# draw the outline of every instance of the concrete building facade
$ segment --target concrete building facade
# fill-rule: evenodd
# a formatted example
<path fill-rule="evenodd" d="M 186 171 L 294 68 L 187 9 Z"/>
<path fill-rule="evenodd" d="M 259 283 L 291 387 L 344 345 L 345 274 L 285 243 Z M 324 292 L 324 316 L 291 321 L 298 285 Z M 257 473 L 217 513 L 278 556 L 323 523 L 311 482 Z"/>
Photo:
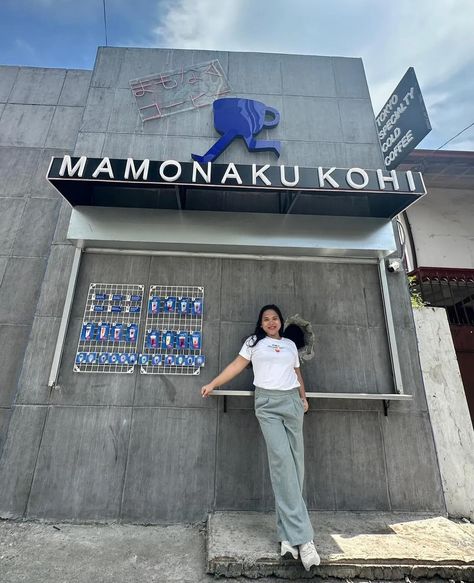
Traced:
<path fill-rule="evenodd" d="M 0 516 L 61 520 L 153 523 L 202 520 L 213 509 L 268 511 L 274 506 L 264 447 L 249 397 L 228 396 L 225 408 L 222 396 L 202 400 L 199 389 L 238 353 L 242 338 L 252 332 L 260 306 L 276 302 L 286 316 L 298 313 L 311 322 L 316 336 L 315 358 L 302 367 L 308 392 L 368 394 L 375 398 L 313 398 L 305 418 L 306 490 L 309 509 L 343 510 L 446 511 L 417 350 L 416 337 L 405 274 L 399 272 L 386 275 L 403 388 L 412 400 L 391 401 L 387 416 L 377 395 L 396 392 L 378 263 L 344 260 L 344 253 L 312 256 L 312 245 L 285 236 L 285 220 L 262 193 L 191 193 L 181 211 L 173 188 L 162 193 L 163 206 L 144 210 L 141 220 L 157 220 L 167 211 L 198 219 L 214 212 L 209 238 L 230 213 L 258 240 L 263 218 L 276 226 L 290 252 L 264 253 L 260 236 L 258 252 L 216 253 L 226 234 L 213 243 L 215 254 L 196 256 L 189 240 L 181 254 L 83 252 L 57 384 L 48 386 L 77 240 L 68 231 L 72 207 L 45 179 L 52 155 L 189 161 L 191 153 L 205 153 L 216 139 L 210 106 L 143 123 L 129 81 L 218 59 L 231 88 L 229 95 L 261 101 L 281 112 L 280 125 L 264 132 L 264 139 L 281 140 L 280 164 L 305 167 L 384 168 L 361 59 L 268 54 L 154 49 L 100 48 L 93 71 L 1 67 L 0 78 L 0 335 L 3 341 L 0 374 Z M 83 374 L 72 371 L 90 282 L 205 286 L 203 346 L 207 361 L 199 376 Z M 330 227 L 333 217 L 363 217 L 363 203 L 349 197 L 333 197 L 330 202 L 321 199 L 312 229 Z M 241 140 L 235 140 L 219 158 L 219 163 L 276 164 L 273 152 L 249 152 Z M 290 214 L 312 220 L 308 198 L 295 200 Z M 248 370 L 225 388 L 245 391 L 251 387 L 252 374 Z M 100 210 L 126 230 L 128 223 L 122 209 Z M 365 238 L 354 235 L 361 250 L 371 230 L 364 222 Z M 296 259 L 292 244 L 307 260 Z"/>

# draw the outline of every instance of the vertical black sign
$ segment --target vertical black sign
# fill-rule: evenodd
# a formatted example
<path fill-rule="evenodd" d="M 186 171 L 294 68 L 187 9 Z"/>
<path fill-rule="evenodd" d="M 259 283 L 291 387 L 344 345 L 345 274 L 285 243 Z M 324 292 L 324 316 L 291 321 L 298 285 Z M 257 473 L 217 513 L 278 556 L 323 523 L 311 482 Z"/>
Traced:
<path fill-rule="evenodd" d="M 419 85 L 413 67 L 410 67 L 376 118 L 377 130 L 387 171 L 396 168 L 426 135 L 432 130 Z"/>

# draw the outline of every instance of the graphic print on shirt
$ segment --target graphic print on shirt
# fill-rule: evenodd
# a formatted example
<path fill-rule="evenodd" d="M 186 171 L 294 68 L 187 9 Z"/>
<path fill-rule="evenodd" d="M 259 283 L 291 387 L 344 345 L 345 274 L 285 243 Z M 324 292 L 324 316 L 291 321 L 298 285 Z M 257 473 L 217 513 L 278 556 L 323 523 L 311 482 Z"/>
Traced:
<path fill-rule="evenodd" d="M 273 349 L 274 351 L 278 353 L 285 348 L 279 344 L 275 343 L 270 343 L 272 344 L 268 344 L 268 347 Z"/>

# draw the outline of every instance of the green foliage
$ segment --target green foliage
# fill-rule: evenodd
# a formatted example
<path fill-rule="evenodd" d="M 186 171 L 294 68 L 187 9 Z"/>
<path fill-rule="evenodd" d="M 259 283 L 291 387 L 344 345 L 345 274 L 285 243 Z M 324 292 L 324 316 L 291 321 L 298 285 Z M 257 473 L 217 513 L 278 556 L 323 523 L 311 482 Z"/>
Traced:
<path fill-rule="evenodd" d="M 423 300 L 417 278 L 416 276 L 408 276 L 408 283 L 411 301 L 412 308 L 418 309 L 423 307 L 427 305 L 425 301 Z"/>

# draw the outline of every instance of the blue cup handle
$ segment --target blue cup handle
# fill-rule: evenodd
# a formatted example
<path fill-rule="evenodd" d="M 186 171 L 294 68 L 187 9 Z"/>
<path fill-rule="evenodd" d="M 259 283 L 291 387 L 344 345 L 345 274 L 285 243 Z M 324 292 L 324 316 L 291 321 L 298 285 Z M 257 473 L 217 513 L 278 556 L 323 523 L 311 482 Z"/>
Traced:
<path fill-rule="evenodd" d="M 267 106 L 265 110 L 265 116 L 269 113 L 270 113 L 274 116 L 273 119 L 269 120 L 268 121 L 265 117 L 264 123 L 264 127 L 269 128 L 278 125 L 280 118 L 280 114 L 275 108 Z"/>

